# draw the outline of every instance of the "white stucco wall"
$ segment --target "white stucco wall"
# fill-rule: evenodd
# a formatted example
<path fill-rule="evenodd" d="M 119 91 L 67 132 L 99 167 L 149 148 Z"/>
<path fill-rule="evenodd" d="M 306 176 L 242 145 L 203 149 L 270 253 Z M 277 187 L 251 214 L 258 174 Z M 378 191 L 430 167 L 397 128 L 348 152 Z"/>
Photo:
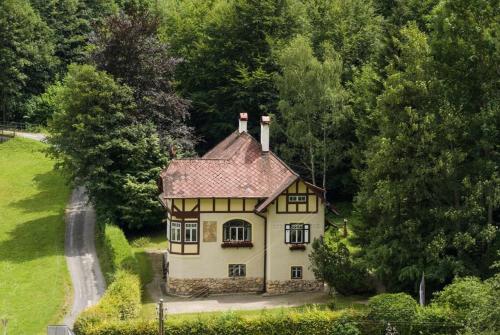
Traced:
<path fill-rule="evenodd" d="M 264 220 L 255 214 L 249 213 L 202 213 L 200 216 L 200 255 L 181 255 L 169 254 L 170 270 L 170 275 L 175 278 L 228 278 L 228 264 L 246 264 L 246 277 L 263 277 L 264 249 Z M 222 248 L 221 245 L 223 241 L 223 223 L 233 219 L 242 219 L 247 221 L 252 224 L 252 248 Z M 203 221 L 213 221 L 217 222 L 217 242 L 203 242 Z"/>
<path fill-rule="evenodd" d="M 303 266 L 303 280 L 314 280 L 314 274 L 310 268 L 310 264 L 308 256 L 312 249 L 311 245 L 314 240 L 324 234 L 324 206 L 320 200 L 317 213 L 278 214 L 276 214 L 276 205 L 274 202 L 268 209 L 268 276 L 267 280 L 291 280 L 291 266 Z M 290 244 L 286 244 L 284 235 L 285 227 L 289 223 L 297 223 L 310 224 L 310 243 L 306 244 L 306 250 L 290 250 Z"/>

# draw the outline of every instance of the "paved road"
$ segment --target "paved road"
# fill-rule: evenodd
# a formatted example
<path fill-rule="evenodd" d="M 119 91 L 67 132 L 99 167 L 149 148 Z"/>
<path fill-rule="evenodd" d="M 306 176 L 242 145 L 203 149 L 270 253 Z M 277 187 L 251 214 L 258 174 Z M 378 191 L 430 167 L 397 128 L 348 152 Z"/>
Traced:
<path fill-rule="evenodd" d="M 72 279 L 74 292 L 73 303 L 72 308 L 66 316 L 63 322 L 68 326 L 72 327 L 76 318 L 84 309 L 97 303 L 105 290 L 105 282 L 101 271 L 96 252 L 94 240 L 95 236 L 95 212 L 89 203 L 83 187 L 79 187 L 72 192 L 71 199 L 66 211 L 66 224 L 65 253 L 69 271 Z"/>
<path fill-rule="evenodd" d="M 203 298 L 190 299 L 173 297 L 168 296 L 163 298 L 169 314 L 193 313 L 197 313 L 213 311 L 248 310 L 253 310 L 273 308 L 301 306 L 307 304 L 323 304 L 332 300 L 327 292 L 298 292 L 275 296 L 265 296 L 258 294 L 241 294 L 214 296 Z"/>
<path fill-rule="evenodd" d="M 16 132 L 16 136 L 35 140 L 43 142 L 46 138 L 46 135 L 38 133 L 17 132 Z"/>

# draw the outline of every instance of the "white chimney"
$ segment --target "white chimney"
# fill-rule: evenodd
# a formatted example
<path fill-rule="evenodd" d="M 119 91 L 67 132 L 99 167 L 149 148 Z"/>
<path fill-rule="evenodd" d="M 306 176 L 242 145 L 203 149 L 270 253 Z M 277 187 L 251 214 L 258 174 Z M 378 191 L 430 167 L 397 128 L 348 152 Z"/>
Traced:
<path fill-rule="evenodd" d="M 239 122 L 239 133 L 246 132 L 247 132 L 247 125 L 248 117 L 247 113 L 240 113 Z"/>
<path fill-rule="evenodd" d="M 269 131 L 270 117 L 268 116 L 262 116 L 261 119 L 261 141 L 262 151 L 265 152 L 269 152 Z"/>

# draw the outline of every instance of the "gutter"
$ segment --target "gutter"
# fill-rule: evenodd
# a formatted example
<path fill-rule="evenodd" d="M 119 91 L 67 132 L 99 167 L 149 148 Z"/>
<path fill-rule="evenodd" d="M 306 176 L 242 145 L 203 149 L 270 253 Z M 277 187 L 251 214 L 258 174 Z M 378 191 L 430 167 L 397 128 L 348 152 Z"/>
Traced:
<path fill-rule="evenodd" d="M 267 216 L 264 215 L 258 212 L 254 211 L 255 214 L 260 217 L 264 220 L 264 264 L 263 271 L 264 269 L 263 278 L 263 293 L 267 293 Z"/>

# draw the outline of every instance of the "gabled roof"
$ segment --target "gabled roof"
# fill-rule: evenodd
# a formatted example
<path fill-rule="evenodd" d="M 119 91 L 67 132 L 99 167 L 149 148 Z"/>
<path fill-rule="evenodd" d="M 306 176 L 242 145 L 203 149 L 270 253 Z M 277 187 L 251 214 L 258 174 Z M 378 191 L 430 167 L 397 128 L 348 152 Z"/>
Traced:
<path fill-rule="evenodd" d="M 173 159 L 167 169 L 163 171 L 161 175 L 163 183 L 163 198 L 210 198 L 214 197 L 233 198 L 256 198 L 263 199 L 264 203 L 278 195 L 300 177 L 272 152 L 262 152 L 260 143 L 247 133 L 235 131 L 202 157 L 195 159 Z"/>

